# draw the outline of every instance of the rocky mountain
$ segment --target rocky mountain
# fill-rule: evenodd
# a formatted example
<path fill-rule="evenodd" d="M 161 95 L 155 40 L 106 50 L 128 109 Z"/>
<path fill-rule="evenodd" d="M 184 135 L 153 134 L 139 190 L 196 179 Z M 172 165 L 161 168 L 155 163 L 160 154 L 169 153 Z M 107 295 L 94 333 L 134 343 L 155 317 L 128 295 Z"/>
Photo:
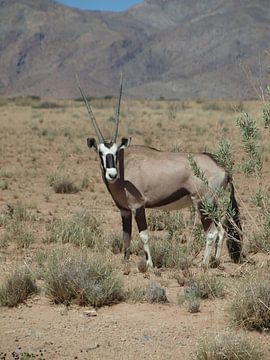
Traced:
<path fill-rule="evenodd" d="M 25 95 L 34 95 L 50 98 L 74 98 L 79 96 L 74 73 L 78 73 L 84 88 L 90 96 L 103 96 L 117 93 L 120 72 L 123 71 L 125 78 L 124 91 L 126 96 L 157 98 L 161 97 L 170 98 L 256 98 L 258 92 L 270 79 L 268 68 L 270 61 L 269 43 L 270 25 L 270 7 L 269 0 L 147 0 L 125 12 L 118 13 L 90 11 L 81 11 L 63 6 L 53 0 L 0 0 L 0 95 L 10 96 Z"/>

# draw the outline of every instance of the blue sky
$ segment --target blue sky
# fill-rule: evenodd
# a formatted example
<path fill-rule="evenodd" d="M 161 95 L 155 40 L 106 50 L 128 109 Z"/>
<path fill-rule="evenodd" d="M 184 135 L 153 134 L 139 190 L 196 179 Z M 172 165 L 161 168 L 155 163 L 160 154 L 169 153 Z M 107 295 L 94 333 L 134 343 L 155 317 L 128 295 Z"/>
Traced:
<path fill-rule="evenodd" d="M 136 4 L 142 2 L 142 0 L 57 0 L 57 2 L 61 3 L 68 6 L 79 8 L 85 10 L 96 10 L 123 11 Z"/>

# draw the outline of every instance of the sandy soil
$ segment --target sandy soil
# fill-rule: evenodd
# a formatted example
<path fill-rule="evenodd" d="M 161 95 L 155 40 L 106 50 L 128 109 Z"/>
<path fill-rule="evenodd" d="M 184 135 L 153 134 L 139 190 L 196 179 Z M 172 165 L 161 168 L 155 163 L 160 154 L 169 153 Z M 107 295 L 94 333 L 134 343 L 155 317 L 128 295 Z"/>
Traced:
<path fill-rule="evenodd" d="M 0 307 L 0 358 L 11 359 L 15 358 L 28 359 L 23 353 L 31 353 L 38 359 L 178 359 L 193 359 L 198 341 L 206 334 L 215 333 L 227 329 L 230 325 L 228 306 L 235 285 L 241 282 L 241 267 L 231 263 L 225 249 L 222 257 L 223 269 L 214 269 L 227 283 L 225 299 L 212 299 L 202 301 L 199 313 L 190 314 L 185 305 L 178 305 L 177 297 L 183 290 L 172 276 L 173 270 L 163 269 L 159 277 L 152 273 L 146 275 L 139 273 L 136 266 L 138 259 L 133 255 L 131 273 L 127 276 L 120 273 L 127 288 L 132 284 L 146 284 L 153 280 L 158 282 L 166 289 L 169 304 L 155 304 L 126 302 L 108 307 L 102 307 L 90 316 L 84 313 L 87 309 L 72 305 L 67 307 L 53 304 L 43 291 L 15 308 Z M 35 215 L 35 221 L 32 225 L 37 240 L 29 249 L 20 250 L 11 242 L 7 248 L 0 248 L 0 282 L 16 267 L 25 263 L 32 267 L 39 251 L 53 248 L 53 244 L 47 245 L 42 241 L 46 235 L 46 224 L 55 219 L 64 218 L 81 209 L 93 209 L 102 217 L 107 233 L 121 230 L 120 217 L 101 179 L 97 156 L 88 150 L 85 144 L 86 137 L 94 135 L 81 104 L 66 102 L 63 108 L 50 110 L 37 109 L 32 106 L 15 106 L 11 104 L 0 107 L 1 132 L 0 137 L 0 151 L 1 179 L 8 182 L 7 189 L 0 189 L 0 209 L 7 204 L 21 203 L 28 206 Z M 175 115 L 170 112 L 170 102 L 138 102 L 126 101 L 123 105 L 120 135 L 131 135 L 133 143 L 144 143 L 167 150 L 179 145 L 183 151 L 201 151 L 206 148 L 215 149 L 220 139 L 225 136 L 233 142 L 236 164 L 244 157 L 238 133 L 233 121 L 238 115 L 227 110 L 230 104 L 222 103 L 223 108 L 219 111 L 203 109 L 202 104 L 193 102 L 177 103 Z M 235 178 L 238 199 L 241 207 L 246 242 L 256 225 L 255 210 L 248 201 L 256 188 L 256 181 L 246 178 L 236 169 Z M 48 176 L 57 171 L 63 171 L 78 183 L 87 175 L 90 185 L 75 195 L 56 194 L 48 183 Z M 105 135 L 111 131 L 112 103 L 100 100 L 94 103 L 94 108 Z M 260 342 L 266 359 L 270 359 L 269 333 L 246 332 L 237 328 L 238 332 Z M 269 260 L 268 255 L 248 254 L 252 262 L 243 266 L 246 273 L 262 269 Z M 266 145 L 264 176 L 265 184 L 269 176 L 267 134 L 263 133 L 263 141 Z M 255 115 L 260 114 L 261 103 L 246 103 L 245 107 Z M 201 259 L 199 255 L 193 271 L 200 272 L 199 264 Z M 0 227 L 0 237 L 5 233 L 4 227 Z M 121 255 L 114 255 L 121 264 Z"/>

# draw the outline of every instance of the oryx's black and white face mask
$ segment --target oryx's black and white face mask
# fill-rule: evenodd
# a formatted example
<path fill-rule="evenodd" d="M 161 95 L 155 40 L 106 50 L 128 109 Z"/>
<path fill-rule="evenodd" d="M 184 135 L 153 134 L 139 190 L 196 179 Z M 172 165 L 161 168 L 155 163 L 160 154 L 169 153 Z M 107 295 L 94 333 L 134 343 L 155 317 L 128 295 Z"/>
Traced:
<path fill-rule="evenodd" d="M 109 142 L 111 143 L 104 142 L 97 144 L 95 138 L 88 138 L 87 143 L 89 148 L 93 147 L 98 152 L 100 159 L 101 167 L 103 171 L 105 179 L 109 182 L 113 183 L 117 180 L 119 176 L 118 161 L 119 155 L 119 151 L 129 146 L 130 142 L 130 139 L 122 138 L 121 142 L 118 146 L 116 143 Z"/>

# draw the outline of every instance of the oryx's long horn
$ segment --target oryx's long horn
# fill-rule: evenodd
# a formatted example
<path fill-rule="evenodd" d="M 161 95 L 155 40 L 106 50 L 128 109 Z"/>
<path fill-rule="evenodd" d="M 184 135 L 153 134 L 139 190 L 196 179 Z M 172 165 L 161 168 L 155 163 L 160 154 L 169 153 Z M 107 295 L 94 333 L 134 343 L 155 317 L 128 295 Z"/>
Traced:
<path fill-rule="evenodd" d="M 78 76 L 76 73 L 76 78 L 78 85 L 80 91 L 83 99 L 87 108 L 89 114 L 93 124 L 95 130 L 98 137 L 99 143 L 104 143 L 104 138 L 101 132 L 97 123 L 91 107 L 82 88 L 81 88 Z"/>
<path fill-rule="evenodd" d="M 120 106 L 121 104 L 122 91 L 123 77 L 122 72 L 120 78 L 120 83 L 119 96 L 116 104 L 115 111 L 115 130 L 112 136 L 111 142 L 114 143 L 115 143 L 117 138 L 119 125 Z"/>

